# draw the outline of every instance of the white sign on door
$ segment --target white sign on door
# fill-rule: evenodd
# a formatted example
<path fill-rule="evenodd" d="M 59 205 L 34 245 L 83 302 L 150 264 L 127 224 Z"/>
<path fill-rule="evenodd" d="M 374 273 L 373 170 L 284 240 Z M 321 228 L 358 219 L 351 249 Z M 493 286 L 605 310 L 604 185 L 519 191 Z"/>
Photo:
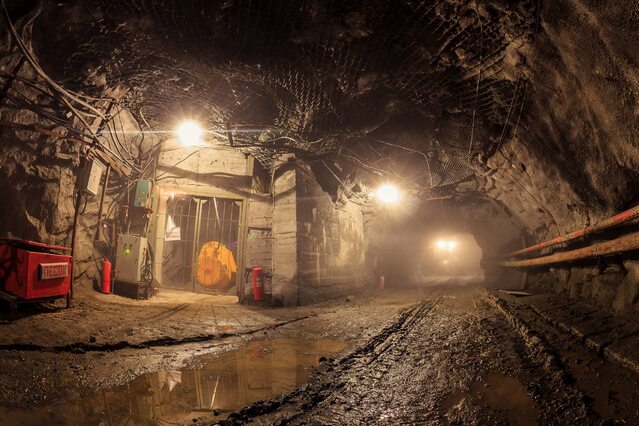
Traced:
<path fill-rule="evenodd" d="M 176 226 L 174 221 L 170 215 L 167 215 L 167 223 L 165 235 L 165 241 L 180 241 L 181 237 L 180 227 Z"/>

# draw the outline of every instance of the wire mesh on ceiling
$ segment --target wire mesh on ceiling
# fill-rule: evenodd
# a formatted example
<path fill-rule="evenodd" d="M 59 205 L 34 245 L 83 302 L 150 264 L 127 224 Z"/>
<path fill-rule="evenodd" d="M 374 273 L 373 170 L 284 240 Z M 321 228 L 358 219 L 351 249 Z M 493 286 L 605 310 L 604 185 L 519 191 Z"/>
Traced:
<path fill-rule="evenodd" d="M 531 1 L 507 2 L 483 2 L 460 0 L 384 0 L 380 1 L 348 0 L 335 1 L 305 0 L 192 0 L 94 0 L 99 21 L 86 34 L 66 63 L 69 77 L 92 63 L 91 76 L 105 75 L 106 85 L 128 87 L 124 102 L 135 113 L 140 111 L 157 126 L 165 125 L 175 115 L 176 105 L 193 110 L 213 127 L 228 123 L 251 124 L 256 131 L 235 134 L 235 140 L 268 168 L 283 149 L 312 156 L 337 155 L 349 140 L 368 137 L 369 131 L 390 115 L 398 115 L 407 110 L 444 116 L 456 113 L 456 122 L 446 121 L 435 136 L 426 132 L 410 141 L 411 150 L 437 150 L 414 160 L 415 179 L 427 187 L 445 187 L 473 175 L 473 159 L 478 153 L 490 151 L 493 141 L 481 133 L 480 126 L 506 127 L 512 111 L 523 101 L 519 75 L 513 73 L 513 49 L 529 41 L 534 29 L 537 4 Z M 88 89 L 99 84 L 85 76 L 81 83 Z M 408 154 L 386 146 L 385 153 L 394 156 Z M 354 152 L 358 159 L 368 160 L 366 152 Z"/>

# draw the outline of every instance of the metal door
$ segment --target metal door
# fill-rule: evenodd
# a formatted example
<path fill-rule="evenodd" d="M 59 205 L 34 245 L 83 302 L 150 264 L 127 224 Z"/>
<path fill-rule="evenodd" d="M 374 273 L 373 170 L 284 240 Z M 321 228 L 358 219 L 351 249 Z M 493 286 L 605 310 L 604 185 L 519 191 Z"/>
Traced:
<path fill-rule="evenodd" d="M 232 286 L 223 289 L 215 288 L 208 288 L 198 283 L 196 276 L 198 265 L 198 257 L 205 244 L 212 242 L 219 242 L 230 251 L 236 263 L 239 263 L 238 254 L 241 201 L 212 197 L 200 197 L 188 195 L 176 196 L 167 200 L 167 211 L 162 270 L 163 286 L 172 288 L 195 291 L 203 291 L 221 294 L 236 294 L 236 274 L 232 281 Z"/>

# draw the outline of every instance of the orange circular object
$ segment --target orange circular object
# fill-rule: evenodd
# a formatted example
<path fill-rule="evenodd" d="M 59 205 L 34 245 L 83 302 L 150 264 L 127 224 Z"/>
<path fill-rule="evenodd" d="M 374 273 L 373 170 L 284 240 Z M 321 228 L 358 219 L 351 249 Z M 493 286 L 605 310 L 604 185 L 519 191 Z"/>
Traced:
<path fill-rule="evenodd" d="M 217 241 L 210 241 L 203 245 L 201 249 L 198 257 L 196 277 L 198 284 L 206 288 L 224 290 L 232 285 L 234 276 L 237 271 L 237 266 L 233 254 L 230 249 L 223 244 Z"/>

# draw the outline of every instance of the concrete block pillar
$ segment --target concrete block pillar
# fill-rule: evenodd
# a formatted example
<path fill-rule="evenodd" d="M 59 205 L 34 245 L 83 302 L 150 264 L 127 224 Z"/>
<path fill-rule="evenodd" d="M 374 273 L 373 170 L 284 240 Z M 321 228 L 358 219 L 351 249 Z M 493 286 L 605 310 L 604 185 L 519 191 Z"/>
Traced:
<path fill-rule="evenodd" d="M 296 169 L 292 162 L 280 167 L 276 173 L 273 185 L 274 202 L 272 231 L 273 239 L 272 259 L 273 267 L 273 299 L 276 304 L 291 305 L 296 305 L 298 301 L 297 264 L 297 222 Z"/>

